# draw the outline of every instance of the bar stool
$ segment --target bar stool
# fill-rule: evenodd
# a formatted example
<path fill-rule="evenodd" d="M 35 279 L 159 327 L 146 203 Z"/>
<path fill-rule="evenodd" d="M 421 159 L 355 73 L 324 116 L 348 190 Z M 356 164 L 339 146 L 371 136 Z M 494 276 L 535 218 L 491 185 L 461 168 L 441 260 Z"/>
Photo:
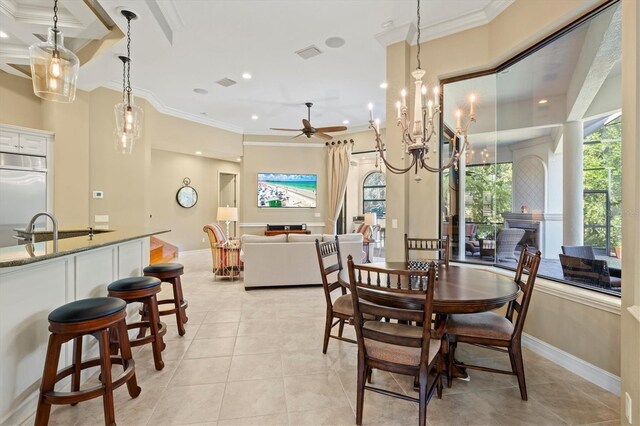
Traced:
<path fill-rule="evenodd" d="M 156 370 L 162 370 L 164 366 L 161 353 L 165 346 L 162 336 L 166 334 L 167 329 L 165 323 L 160 321 L 156 294 L 161 291 L 161 281 L 154 277 L 143 277 L 129 277 L 115 281 L 108 286 L 108 296 L 122 299 L 127 303 L 139 302 L 143 303 L 144 311 L 147 312 L 146 318 L 138 322 L 127 324 L 127 329 L 136 329 L 149 328 L 151 333 L 147 336 L 139 337 L 130 341 L 130 346 L 135 347 L 150 343 L 152 347 L 154 362 Z M 117 352 L 117 343 L 112 338 L 111 347 L 112 353 Z"/>
<path fill-rule="evenodd" d="M 160 300 L 158 301 L 158 305 L 169 304 L 173 304 L 175 308 L 160 310 L 159 316 L 175 314 L 179 336 L 183 336 L 185 332 L 184 324 L 188 321 L 186 310 L 188 304 L 183 295 L 180 276 L 184 274 L 184 268 L 182 264 L 176 263 L 161 263 L 147 266 L 143 269 L 144 275 L 157 278 L 164 282 L 172 284 L 173 298 Z M 142 328 L 138 337 L 144 336 L 144 330 Z M 147 313 L 143 311 L 143 320 L 147 319 Z"/>
<path fill-rule="evenodd" d="M 113 400 L 113 390 L 126 383 L 130 397 L 135 398 L 142 392 L 135 377 L 135 365 L 132 355 L 125 321 L 126 311 L 126 303 L 120 299 L 109 297 L 98 297 L 71 302 L 51 311 L 48 317 L 50 334 L 37 408 L 35 426 L 47 425 L 52 405 L 74 404 L 98 397 L 103 396 L 105 424 L 115 426 L 115 416 Z M 80 386 L 81 370 L 96 366 L 101 366 L 101 384 L 81 391 Z M 99 342 L 99 357 L 82 361 L 82 340 L 84 335 L 93 335 Z M 57 371 L 62 344 L 74 339 L 73 364 Z M 110 355 L 109 328 L 115 328 L 119 339 L 120 357 Z M 60 392 L 54 390 L 56 383 L 71 374 L 71 392 Z M 121 364 L 124 370 L 114 381 L 112 377 L 111 364 Z"/>

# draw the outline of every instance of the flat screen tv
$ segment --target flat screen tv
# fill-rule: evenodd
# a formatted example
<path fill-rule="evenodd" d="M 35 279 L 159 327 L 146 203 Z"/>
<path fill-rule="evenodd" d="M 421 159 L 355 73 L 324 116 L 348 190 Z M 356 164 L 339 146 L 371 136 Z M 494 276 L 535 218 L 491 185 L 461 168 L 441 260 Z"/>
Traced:
<path fill-rule="evenodd" d="M 317 195 L 317 175 L 311 174 L 295 174 L 273 173 L 258 173 L 258 207 L 293 208 L 315 208 Z"/>

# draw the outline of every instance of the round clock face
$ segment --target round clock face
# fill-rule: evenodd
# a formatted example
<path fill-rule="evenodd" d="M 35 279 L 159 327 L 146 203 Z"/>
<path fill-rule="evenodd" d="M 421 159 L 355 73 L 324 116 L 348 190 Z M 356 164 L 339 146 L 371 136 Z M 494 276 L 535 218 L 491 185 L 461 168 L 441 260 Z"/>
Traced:
<path fill-rule="evenodd" d="M 194 206 L 197 202 L 198 196 L 196 190 L 192 187 L 188 186 L 184 186 L 179 189 L 176 195 L 176 199 L 179 205 L 184 208 L 190 208 Z"/>

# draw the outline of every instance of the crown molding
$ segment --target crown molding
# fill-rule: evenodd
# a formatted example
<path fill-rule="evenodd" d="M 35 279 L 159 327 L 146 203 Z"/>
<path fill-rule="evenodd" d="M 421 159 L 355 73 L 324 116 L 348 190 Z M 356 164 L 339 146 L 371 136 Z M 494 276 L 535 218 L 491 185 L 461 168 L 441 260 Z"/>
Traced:
<path fill-rule="evenodd" d="M 250 141 L 244 141 L 242 146 L 265 146 L 272 147 L 293 148 L 291 147 L 300 148 L 324 148 L 326 143 L 300 143 L 278 142 L 272 142 Z"/>
<path fill-rule="evenodd" d="M 17 21 L 24 23 L 46 26 L 51 26 L 53 21 L 52 9 L 48 7 L 42 7 L 27 5 L 18 5 L 14 0 L 0 0 L 0 11 Z M 63 28 L 76 28 L 80 29 L 84 27 L 82 23 L 77 20 L 69 12 L 58 10 L 58 25 Z"/>
<path fill-rule="evenodd" d="M 202 124 L 240 134 L 244 134 L 241 128 L 224 123 L 201 115 L 185 112 L 165 105 L 151 92 L 146 90 L 134 87 L 133 91 L 136 97 L 142 98 L 149 102 L 158 112 L 201 124 Z M 107 85 L 101 86 L 120 92 L 122 91 L 122 83 L 111 81 Z"/>
<path fill-rule="evenodd" d="M 434 24 L 421 27 L 421 42 L 432 40 L 487 24 L 512 4 L 516 0 L 493 0 L 481 10 L 475 11 L 459 17 L 442 21 Z M 394 44 L 398 42 L 405 41 L 411 45 L 416 45 L 415 37 L 416 27 L 412 21 L 411 23 L 406 24 L 391 28 L 375 35 L 376 40 L 384 47 Z"/>

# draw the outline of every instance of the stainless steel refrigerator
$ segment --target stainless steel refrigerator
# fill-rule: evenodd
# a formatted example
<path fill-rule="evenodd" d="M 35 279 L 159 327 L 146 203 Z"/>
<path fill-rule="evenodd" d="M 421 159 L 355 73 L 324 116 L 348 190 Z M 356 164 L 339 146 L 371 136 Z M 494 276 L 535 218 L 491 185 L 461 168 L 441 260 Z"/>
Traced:
<path fill-rule="evenodd" d="M 18 241 L 13 238 L 15 228 L 25 228 L 32 216 L 36 213 L 46 211 L 47 201 L 47 175 L 46 158 L 42 157 L 4 153 L 0 153 L 0 247 L 16 245 Z M 45 228 L 44 219 L 39 219 L 37 228 Z"/>

